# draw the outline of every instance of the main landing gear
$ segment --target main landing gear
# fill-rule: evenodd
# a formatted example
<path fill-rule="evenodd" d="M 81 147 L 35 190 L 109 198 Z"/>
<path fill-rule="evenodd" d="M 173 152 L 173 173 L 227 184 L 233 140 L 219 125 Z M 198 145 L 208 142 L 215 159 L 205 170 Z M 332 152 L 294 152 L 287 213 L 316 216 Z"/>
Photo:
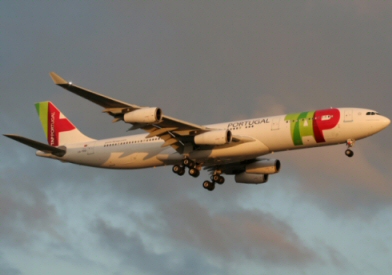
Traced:
<path fill-rule="evenodd" d="M 346 141 L 347 149 L 346 148 L 345 153 L 348 157 L 352 157 L 354 154 L 354 152 L 350 149 L 349 148 L 353 147 L 355 143 L 355 140 L 353 139 L 349 139 Z"/>
<path fill-rule="evenodd" d="M 180 165 L 174 165 L 172 169 L 173 172 L 181 176 L 185 174 L 185 171 L 187 167 L 188 169 L 188 174 L 193 177 L 195 178 L 199 176 L 200 175 L 201 165 L 187 158 L 183 159 Z M 224 177 L 220 176 L 221 172 L 220 170 L 216 170 L 211 177 L 211 181 L 207 180 L 203 182 L 203 187 L 208 190 L 211 191 L 215 189 L 215 183 L 222 184 L 226 181 L 225 180 Z"/>
<path fill-rule="evenodd" d="M 216 170 L 213 175 L 211 177 L 211 181 L 204 181 L 203 183 L 203 187 L 208 190 L 211 191 L 213 191 L 215 188 L 215 183 L 221 184 L 220 185 L 224 183 L 225 181 L 224 177 L 220 175 Z"/>
<path fill-rule="evenodd" d="M 197 178 L 200 174 L 200 169 L 198 165 L 196 163 L 189 159 L 184 159 L 181 164 L 182 165 L 174 165 L 172 169 L 173 172 L 181 176 L 184 175 L 185 172 L 185 168 L 188 167 L 189 169 L 188 173 L 193 177 Z"/>

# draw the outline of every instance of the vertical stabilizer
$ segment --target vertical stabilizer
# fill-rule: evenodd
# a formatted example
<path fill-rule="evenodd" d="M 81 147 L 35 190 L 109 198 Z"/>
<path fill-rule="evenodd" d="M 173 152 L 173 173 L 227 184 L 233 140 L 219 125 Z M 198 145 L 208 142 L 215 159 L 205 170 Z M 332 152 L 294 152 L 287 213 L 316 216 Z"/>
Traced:
<path fill-rule="evenodd" d="M 64 116 L 61 112 L 53 103 L 47 101 L 36 103 L 35 106 L 37 111 L 49 145 L 56 146 L 74 143 L 93 141 L 94 140 L 90 138 L 81 133 L 72 123 L 71 121 Z"/>

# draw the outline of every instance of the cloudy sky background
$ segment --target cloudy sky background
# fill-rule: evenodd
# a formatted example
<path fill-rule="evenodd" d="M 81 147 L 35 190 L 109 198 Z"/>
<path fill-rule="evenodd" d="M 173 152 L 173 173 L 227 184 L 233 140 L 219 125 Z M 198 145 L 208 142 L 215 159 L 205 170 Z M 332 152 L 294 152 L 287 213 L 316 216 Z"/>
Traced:
<path fill-rule="evenodd" d="M 128 126 L 122 123 L 112 124 L 111 117 L 101 113 L 101 108 L 54 85 L 48 74 L 51 70 L 76 84 L 130 103 L 160 107 L 168 115 L 199 124 L 206 124 L 240 119 L 333 107 L 364 107 L 374 109 L 391 119 L 392 61 L 392 5 L 387 1 L 264 1 L 128 2 L 86 1 L 34 2 L 0 1 L 0 49 L 1 133 L 17 133 L 39 141 L 45 140 L 33 103 L 46 100 L 53 101 L 87 136 L 102 138 L 124 135 Z M 230 177 L 212 193 L 204 190 L 200 184 L 208 175 L 204 171 L 198 179 L 174 175 L 169 168 L 128 171 L 111 171 L 72 165 L 35 157 L 34 150 L 0 136 L 0 274 L 20 275 L 65 274 L 350 274 L 392 274 L 392 131 L 390 126 L 381 133 L 356 143 L 352 160 L 344 155 L 345 145 L 274 154 L 282 163 L 281 172 L 262 185 L 239 185 Z"/>

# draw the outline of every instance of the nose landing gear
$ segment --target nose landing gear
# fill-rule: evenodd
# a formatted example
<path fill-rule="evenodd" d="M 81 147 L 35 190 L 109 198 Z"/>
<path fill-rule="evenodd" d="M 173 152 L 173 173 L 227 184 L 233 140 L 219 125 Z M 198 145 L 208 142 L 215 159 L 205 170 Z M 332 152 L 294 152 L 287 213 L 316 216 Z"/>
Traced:
<path fill-rule="evenodd" d="M 354 152 L 350 149 L 349 148 L 353 147 L 355 143 L 355 140 L 353 139 L 349 139 L 346 141 L 347 149 L 345 151 L 346 156 L 351 157 L 354 155 Z"/>
<path fill-rule="evenodd" d="M 345 152 L 345 153 L 348 157 L 352 157 L 354 154 L 355 153 L 351 150 L 350 149 L 346 149 Z"/>

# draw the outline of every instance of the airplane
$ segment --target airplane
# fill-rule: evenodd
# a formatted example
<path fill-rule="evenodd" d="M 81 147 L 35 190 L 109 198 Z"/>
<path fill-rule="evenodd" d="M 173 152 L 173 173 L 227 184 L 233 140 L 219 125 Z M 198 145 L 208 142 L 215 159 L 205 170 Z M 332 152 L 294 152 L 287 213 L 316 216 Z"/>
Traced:
<path fill-rule="evenodd" d="M 346 143 L 347 148 L 344 153 L 350 158 L 354 154 L 351 149 L 356 141 L 370 136 L 384 129 L 390 124 L 390 120 L 373 110 L 358 108 L 334 108 L 228 122 L 204 126 L 181 120 L 165 115 L 159 107 L 143 107 L 125 102 L 85 89 L 65 80 L 52 71 L 50 75 L 55 84 L 104 108 L 103 112 L 113 116 L 113 122 L 122 121 L 132 125 L 129 130 L 142 129 L 148 133 L 97 140 L 86 136 L 51 102 L 40 102 L 35 105 L 49 144 L 46 144 L 17 135 L 6 134 L 5 136 L 38 150 L 35 154 L 38 156 L 86 166 L 114 169 L 137 169 L 171 165 L 173 173 L 182 176 L 188 170 L 188 175 L 197 178 L 203 168 L 210 173 L 210 180 L 205 180 L 202 186 L 209 191 L 214 190 L 216 184 L 223 184 L 225 179 L 222 175 L 234 175 L 236 183 L 253 184 L 260 184 L 268 181 L 269 175 L 279 173 L 281 166 L 280 160 L 262 157 L 276 152 Z"/>

